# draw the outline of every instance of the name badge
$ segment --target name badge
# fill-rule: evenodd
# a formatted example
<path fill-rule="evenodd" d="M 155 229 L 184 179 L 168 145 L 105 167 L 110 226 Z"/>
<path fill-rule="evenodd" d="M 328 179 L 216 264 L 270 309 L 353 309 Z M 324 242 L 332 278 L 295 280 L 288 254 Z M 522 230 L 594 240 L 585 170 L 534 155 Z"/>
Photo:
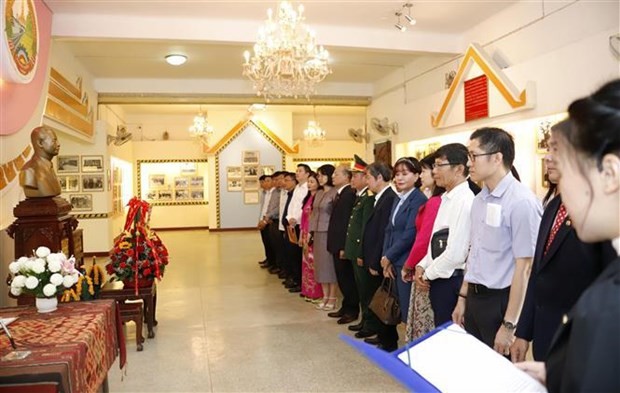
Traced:
<path fill-rule="evenodd" d="M 501 205 L 492 203 L 488 203 L 487 206 L 485 223 L 490 226 L 495 227 L 499 227 L 501 223 Z"/>

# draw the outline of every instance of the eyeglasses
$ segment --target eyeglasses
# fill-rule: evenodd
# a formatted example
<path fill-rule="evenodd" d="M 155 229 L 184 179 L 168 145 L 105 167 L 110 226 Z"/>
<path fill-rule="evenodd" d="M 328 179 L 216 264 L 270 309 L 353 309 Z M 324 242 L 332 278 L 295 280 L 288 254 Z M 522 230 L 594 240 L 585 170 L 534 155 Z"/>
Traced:
<path fill-rule="evenodd" d="M 434 163 L 430 166 L 432 166 L 432 169 L 434 169 L 445 166 L 460 165 L 457 163 L 453 163 L 450 162 L 446 163 Z"/>
<path fill-rule="evenodd" d="M 499 151 L 495 151 L 493 152 L 483 153 L 477 154 L 470 152 L 468 152 L 468 156 L 471 161 L 474 162 L 475 162 L 477 157 L 483 156 L 487 156 L 495 154 L 500 153 Z"/>

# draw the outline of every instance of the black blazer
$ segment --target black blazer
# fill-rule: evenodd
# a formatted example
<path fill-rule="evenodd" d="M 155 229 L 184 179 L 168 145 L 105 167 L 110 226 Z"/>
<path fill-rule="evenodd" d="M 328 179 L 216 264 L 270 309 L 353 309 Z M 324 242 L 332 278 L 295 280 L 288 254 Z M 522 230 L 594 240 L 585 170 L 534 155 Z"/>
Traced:
<path fill-rule="evenodd" d="M 549 392 L 620 392 L 620 258 L 616 258 L 581 296 L 558 330 L 550 347 L 546 364 L 546 382 Z"/>
<path fill-rule="evenodd" d="M 533 354 L 535 360 L 544 361 L 554 334 L 561 322 L 562 316 L 570 310 L 583 292 L 603 270 L 607 263 L 616 257 L 610 242 L 589 244 L 584 243 L 579 240 L 568 216 L 557 233 L 547 253 L 543 255 L 548 238 L 561 202 L 560 195 L 550 201 L 544 212 L 541 220 L 532 268 L 524 304 L 517 328 L 516 336 L 533 342 Z"/>
<path fill-rule="evenodd" d="M 345 248 L 345 244 L 349 220 L 356 198 L 356 191 L 349 185 L 347 185 L 336 198 L 334 202 L 332 212 L 330 218 L 328 230 L 327 246 L 327 250 L 334 254 Z"/>
<path fill-rule="evenodd" d="M 364 267 L 378 271 L 382 271 L 380 261 L 383 254 L 383 247 L 386 227 L 388 225 L 394 201 L 398 197 L 391 187 L 388 187 L 377 202 L 364 227 L 364 231 L 362 239 L 362 248 Z"/>

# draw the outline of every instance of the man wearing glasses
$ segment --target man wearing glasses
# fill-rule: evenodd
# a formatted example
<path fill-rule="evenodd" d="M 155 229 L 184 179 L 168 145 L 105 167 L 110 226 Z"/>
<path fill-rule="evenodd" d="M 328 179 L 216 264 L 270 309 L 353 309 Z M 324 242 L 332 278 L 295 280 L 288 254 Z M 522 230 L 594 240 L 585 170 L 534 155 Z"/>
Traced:
<path fill-rule="evenodd" d="M 445 145 L 438 149 L 432 171 L 433 177 L 437 185 L 445 188 L 446 192 L 441 196 L 442 200 L 433 227 L 433 233 L 427 254 L 416 267 L 415 277 L 417 289 L 422 290 L 430 290 L 429 296 L 434 314 L 435 326 L 439 325 L 452 320 L 452 312 L 457 302 L 459 290 L 463 281 L 464 269 L 470 244 L 470 211 L 474 196 L 467 181 L 468 171 L 468 152 L 466 146 L 456 143 Z M 447 241 L 447 245 L 443 244 L 443 251 L 439 254 L 433 251 L 433 246 Z M 441 231 L 445 232 L 447 228 L 447 238 L 437 239 Z"/>
<path fill-rule="evenodd" d="M 505 131 L 497 128 L 482 128 L 471 134 L 469 146 L 469 167 L 473 181 L 484 181 L 484 187 L 474 200 L 471 209 L 471 247 L 468 258 L 467 272 L 459 294 L 458 302 L 453 314 L 453 320 L 464 326 L 467 331 L 503 355 L 509 355 L 509 349 L 515 338 L 515 331 L 523 304 L 542 211 L 541 205 L 529 188 L 517 181 L 511 172 L 515 154 L 513 137 Z"/>

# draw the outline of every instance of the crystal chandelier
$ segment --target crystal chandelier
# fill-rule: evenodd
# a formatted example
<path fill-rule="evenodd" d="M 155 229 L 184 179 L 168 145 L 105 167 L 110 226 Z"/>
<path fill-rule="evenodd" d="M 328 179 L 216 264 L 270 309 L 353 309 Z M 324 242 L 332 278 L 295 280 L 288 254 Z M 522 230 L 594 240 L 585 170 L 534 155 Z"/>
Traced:
<path fill-rule="evenodd" d="M 212 125 L 209 124 L 206 115 L 200 110 L 199 114 L 193 118 L 193 125 L 189 127 L 189 131 L 191 136 L 200 138 L 206 141 L 214 133 L 214 129 Z"/>
<path fill-rule="evenodd" d="M 325 140 L 326 136 L 326 130 L 322 129 L 320 125 L 316 120 L 316 109 L 317 108 L 313 107 L 314 119 L 308 122 L 308 126 L 304 129 L 303 133 L 304 137 L 304 140 L 313 141 L 320 141 Z"/>
<path fill-rule="evenodd" d="M 243 75 L 251 80 L 258 95 L 268 98 L 275 96 L 280 97 L 285 96 L 294 97 L 303 96 L 307 98 L 316 91 L 316 84 L 324 80 L 331 71 L 328 62 L 329 53 L 321 46 L 317 46 L 314 33 L 304 24 L 303 5 L 299 5 L 297 12 L 288 1 L 281 1 L 274 21 L 272 9 L 267 10 L 268 18 L 263 26 L 259 29 L 257 42 L 254 46 L 252 57 L 249 51 L 244 51 Z"/>

